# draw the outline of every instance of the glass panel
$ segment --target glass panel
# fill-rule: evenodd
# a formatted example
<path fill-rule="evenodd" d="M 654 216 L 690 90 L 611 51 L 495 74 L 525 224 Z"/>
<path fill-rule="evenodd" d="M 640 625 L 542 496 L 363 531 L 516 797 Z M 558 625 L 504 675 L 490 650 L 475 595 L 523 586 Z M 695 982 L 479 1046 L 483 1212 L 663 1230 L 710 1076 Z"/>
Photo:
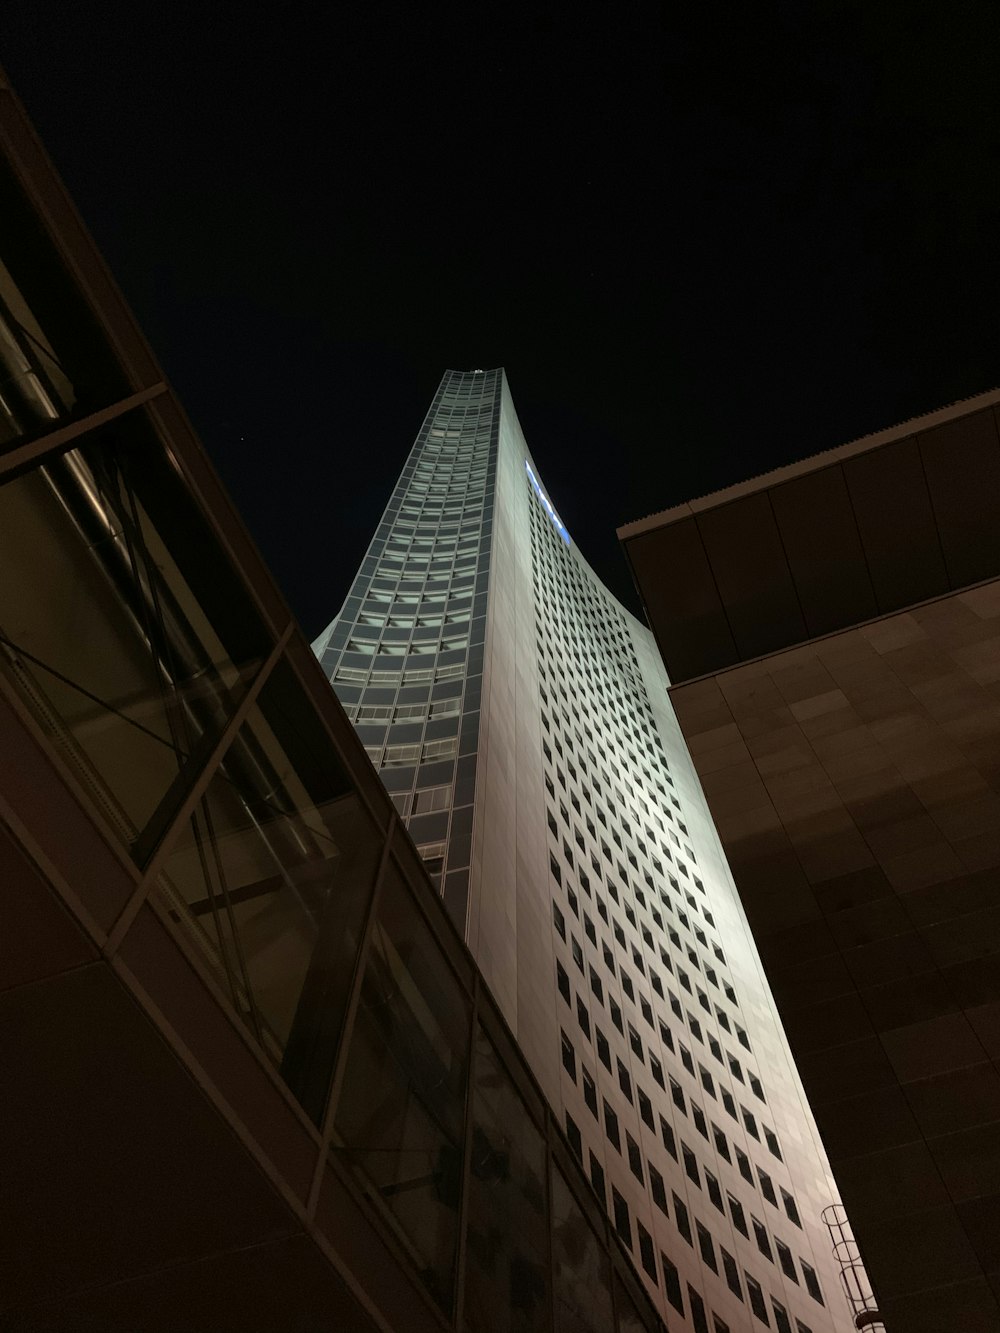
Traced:
<path fill-rule="evenodd" d="M 13 680 L 68 763 L 127 842 L 133 843 L 172 785 L 200 737 L 219 729 L 267 653 L 271 643 L 250 598 L 147 422 L 136 413 L 88 437 L 88 444 L 0 486 L 0 668 Z"/>
<path fill-rule="evenodd" d="M 648 1333 L 647 1327 L 640 1316 L 635 1304 L 622 1283 L 616 1275 L 614 1284 L 615 1294 L 615 1303 L 618 1333 Z"/>
<path fill-rule="evenodd" d="M 482 1028 L 477 1033 L 473 1091 L 473 1134 L 469 1185 L 464 1310 L 467 1333 L 539 1333 L 550 1328 L 548 1281 L 548 1237 L 545 1194 L 546 1144 Z"/>
<path fill-rule="evenodd" d="M 606 1251 L 580 1209 L 559 1169 L 553 1165 L 552 1178 L 553 1274 L 555 1292 L 556 1333 L 611 1333 L 614 1327 L 612 1311 L 610 1262 Z"/>
<path fill-rule="evenodd" d="M 101 329 L 62 262 L 15 177 L 9 163 L 0 161 L 0 215 L 4 221 L 2 251 L 0 255 L 0 447 L 43 434 L 67 417 L 86 415 L 126 395 L 130 389 Z"/>
<path fill-rule="evenodd" d="M 196 810 L 173 842 L 160 884 L 174 916 L 229 987 L 235 1002 L 312 1116 L 321 1117 L 368 902 L 383 839 L 327 744 L 308 700 L 287 664 L 279 661 Z"/>
<path fill-rule="evenodd" d="M 375 1183 L 429 1289 L 444 1311 L 452 1310 L 461 1183 L 470 1026 L 469 1000 L 451 971 L 394 863 L 390 861 L 381 893 L 336 1116 L 336 1130 L 345 1157 Z"/>

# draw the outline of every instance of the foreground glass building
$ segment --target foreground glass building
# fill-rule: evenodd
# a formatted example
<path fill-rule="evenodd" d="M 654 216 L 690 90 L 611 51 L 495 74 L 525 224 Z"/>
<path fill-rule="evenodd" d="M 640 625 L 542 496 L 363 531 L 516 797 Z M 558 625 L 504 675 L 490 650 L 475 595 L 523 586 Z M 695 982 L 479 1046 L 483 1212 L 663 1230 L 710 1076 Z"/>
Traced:
<path fill-rule="evenodd" d="M 0 1143 L 4 1161 L 0 1240 L 0 1324 L 12 1333 L 108 1333 L 118 1331 L 429 1333 L 515 1330 L 656 1333 L 663 1325 L 391 803 L 12 94 L 0 75 L 0 821 Z"/>
<path fill-rule="evenodd" d="M 667 698 L 668 681 L 651 633 L 607 594 L 574 545 L 526 448 L 503 370 L 446 371 L 345 605 L 313 646 L 427 868 L 608 1218 L 669 1327 L 714 1333 L 765 1327 L 792 1333 L 854 1328 L 820 1215 L 836 1198 L 825 1157 L 692 762 Z M 597 1328 L 582 1311 L 572 1328 Z"/>

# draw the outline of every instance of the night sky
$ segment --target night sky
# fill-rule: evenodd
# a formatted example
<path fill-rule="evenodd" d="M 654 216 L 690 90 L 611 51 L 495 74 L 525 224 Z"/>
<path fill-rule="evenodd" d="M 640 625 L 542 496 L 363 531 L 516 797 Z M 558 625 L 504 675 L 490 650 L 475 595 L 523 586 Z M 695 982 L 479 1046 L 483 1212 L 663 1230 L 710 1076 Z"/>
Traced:
<path fill-rule="evenodd" d="M 314 635 L 339 608 L 443 369 L 506 366 L 525 434 L 553 500 L 585 556 L 629 606 L 637 604 L 614 531 L 619 524 L 1000 384 L 997 329 L 1000 316 L 1000 7 L 995 0 L 813 0 L 565 5 L 328 3 L 305 6 L 5 0 L 0 13 L 0 58 L 306 632 Z"/>

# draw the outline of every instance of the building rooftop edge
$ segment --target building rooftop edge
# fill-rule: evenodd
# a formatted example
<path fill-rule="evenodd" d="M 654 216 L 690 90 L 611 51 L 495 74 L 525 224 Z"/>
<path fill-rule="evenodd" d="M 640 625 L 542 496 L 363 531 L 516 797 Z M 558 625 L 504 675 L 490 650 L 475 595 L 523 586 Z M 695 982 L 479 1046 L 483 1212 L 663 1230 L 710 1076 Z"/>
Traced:
<path fill-rule="evenodd" d="M 817 471 L 851 457 L 875 449 L 923 430 L 931 428 L 978 410 L 1000 405 L 1000 388 L 994 388 L 909 419 L 839 446 L 828 449 L 747 479 L 722 489 L 624 524 L 617 529 L 618 540 L 624 541 L 776 485 L 813 471 Z"/>

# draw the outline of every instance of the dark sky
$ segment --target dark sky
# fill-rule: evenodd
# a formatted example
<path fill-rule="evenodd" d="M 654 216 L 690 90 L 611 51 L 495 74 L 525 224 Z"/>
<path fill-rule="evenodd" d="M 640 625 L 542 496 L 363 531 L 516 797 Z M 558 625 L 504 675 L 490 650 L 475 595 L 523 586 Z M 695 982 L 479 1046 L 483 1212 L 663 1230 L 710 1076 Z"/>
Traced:
<path fill-rule="evenodd" d="M 100 0 L 5 0 L 0 12 L 0 58 L 306 631 L 315 634 L 339 607 L 443 368 L 506 365 L 526 437 L 555 503 L 582 551 L 619 596 L 636 604 L 614 529 L 623 522 L 999 384 L 997 325 L 1000 317 L 1000 7 L 995 0 L 814 0 L 544 5 L 329 0 L 312 6 Z"/>

